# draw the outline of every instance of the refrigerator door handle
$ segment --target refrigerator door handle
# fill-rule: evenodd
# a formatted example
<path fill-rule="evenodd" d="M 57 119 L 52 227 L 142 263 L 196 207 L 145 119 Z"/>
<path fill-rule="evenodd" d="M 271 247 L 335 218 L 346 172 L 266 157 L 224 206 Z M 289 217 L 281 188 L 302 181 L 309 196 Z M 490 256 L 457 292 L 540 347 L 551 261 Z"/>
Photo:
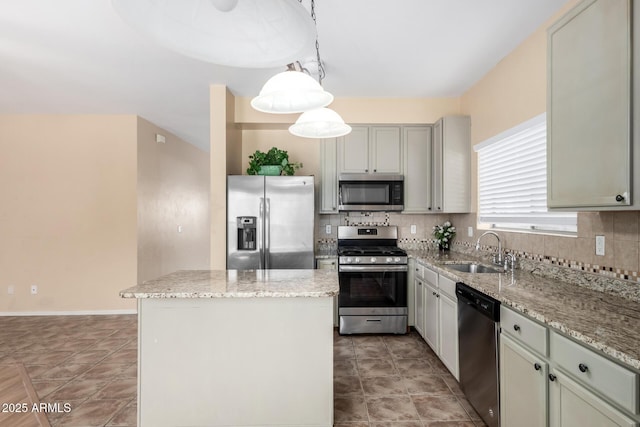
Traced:
<path fill-rule="evenodd" d="M 259 254 L 259 270 L 264 268 L 263 264 L 264 256 L 264 223 L 265 199 L 260 197 L 259 208 L 259 214 L 258 225 L 259 229 L 257 231 L 258 244 Z"/>
<path fill-rule="evenodd" d="M 265 198 L 265 205 L 264 224 L 265 242 L 264 249 L 265 253 L 264 257 L 265 261 L 265 269 L 270 269 L 270 198 Z"/>

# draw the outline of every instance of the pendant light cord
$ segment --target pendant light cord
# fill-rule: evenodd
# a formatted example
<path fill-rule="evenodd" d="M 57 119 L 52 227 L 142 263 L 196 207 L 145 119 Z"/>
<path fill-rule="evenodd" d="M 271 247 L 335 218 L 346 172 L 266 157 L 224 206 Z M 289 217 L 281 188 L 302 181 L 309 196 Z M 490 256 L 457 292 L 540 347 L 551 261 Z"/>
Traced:
<path fill-rule="evenodd" d="M 318 66 L 318 81 L 321 86 L 322 82 L 326 75 L 323 63 L 322 63 L 320 55 L 319 41 L 317 27 L 317 23 L 315 9 L 315 0 L 311 0 L 311 16 L 314 22 L 316 33 L 315 47 L 316 49 L 316 58 Z M 309 71 L 303 68 L 298 61 L 297 63 L 288 64 L 287 67 L 290 70 L 298 70 L 299 66 L 300 70 Z M 302 4 L 302 0 L 297 1 Z"/>

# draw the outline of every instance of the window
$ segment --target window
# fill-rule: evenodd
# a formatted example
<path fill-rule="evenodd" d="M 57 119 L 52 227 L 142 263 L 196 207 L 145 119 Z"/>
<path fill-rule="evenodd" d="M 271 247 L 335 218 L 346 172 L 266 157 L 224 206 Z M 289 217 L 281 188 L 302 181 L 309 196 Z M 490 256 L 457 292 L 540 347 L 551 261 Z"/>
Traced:
<path fill-rule="evenodd" d="M 555 232 L 577 232 L 577 216 L 575 212 L 548 212 L 546 205 L 546 115 L 544 113 L 473 147 L 478 154 L 478 193 L 479 203 L 478 222 L 492 228 Z"/>

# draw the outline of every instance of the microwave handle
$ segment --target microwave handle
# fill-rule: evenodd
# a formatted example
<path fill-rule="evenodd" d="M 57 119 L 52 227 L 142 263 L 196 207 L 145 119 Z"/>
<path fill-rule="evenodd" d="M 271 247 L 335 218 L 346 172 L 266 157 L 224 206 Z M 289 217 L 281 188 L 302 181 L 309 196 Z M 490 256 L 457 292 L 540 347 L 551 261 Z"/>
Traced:
<path fill-rule="evenodd" d="M 343 205 L 342 198 L 342 192 L 341 188 L 342 188 L 339 184 L 338 187 L 338 205 L 341 206 Z"/>

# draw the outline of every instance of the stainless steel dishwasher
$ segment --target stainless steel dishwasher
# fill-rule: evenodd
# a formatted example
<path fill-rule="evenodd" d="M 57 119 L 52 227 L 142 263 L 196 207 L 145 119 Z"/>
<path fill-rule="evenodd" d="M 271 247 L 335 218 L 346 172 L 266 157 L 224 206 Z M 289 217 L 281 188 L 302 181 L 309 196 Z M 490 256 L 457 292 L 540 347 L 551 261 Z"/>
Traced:
<path fill-rule="evenodd" d="M 499 316 L 500 302 L 460 282 L 455 284 L 458 300 L 459 352 L 459 373 L 460 385 L 468 400 L 486 424 L 490 427 L 496 427 L 500 426 L 499 415 L 499 391 L 498 358 Z"/>

